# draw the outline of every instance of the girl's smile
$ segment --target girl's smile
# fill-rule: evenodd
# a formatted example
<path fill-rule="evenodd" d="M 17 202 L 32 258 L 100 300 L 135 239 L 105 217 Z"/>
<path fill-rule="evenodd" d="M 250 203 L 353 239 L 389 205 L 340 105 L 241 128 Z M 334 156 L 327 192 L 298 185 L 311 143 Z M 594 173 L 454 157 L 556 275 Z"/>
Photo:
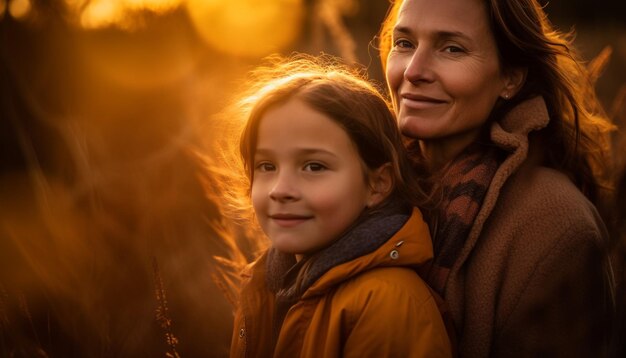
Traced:
<path fill-rule="evenodd" d="M 298 215 L 292 214 L 273 214 L 269 216 L 273 222 L 277 225 L 284 228 L 288 228 L 297 226 L 305 222 L 314 218 L 313 216 Z"/>

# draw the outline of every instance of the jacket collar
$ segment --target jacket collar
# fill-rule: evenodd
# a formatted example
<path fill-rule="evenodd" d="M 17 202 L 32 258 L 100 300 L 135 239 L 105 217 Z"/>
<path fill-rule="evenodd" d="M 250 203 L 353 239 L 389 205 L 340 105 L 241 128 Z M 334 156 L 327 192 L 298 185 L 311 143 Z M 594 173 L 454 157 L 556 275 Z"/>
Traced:
<path fill-rule="evenodd" d="M 322 294 L 330 288 L 363 272 L 378 267 L 403 266 L 416 267 L 426 263 L 433 258 L 432 243 L 428 227 L 423 218 L 419 209 L 414 208 L 408 221 L 388 240 L 374 251 L 370 253 L 331 268 L 306 290 L 302 298 L 310 297 Z"/>
<path fill-rule="evenodd" d="M 544 99 L 540 97 L 535 97 L 520 103 L 499 120 L 492 124 L 490 134 L 492 142 L 497 146 L 509 153 L 496 172 L 489 187 L 482 206 L 476 218 L 463 248 L 457 260 L 451 270 L 448 282 L 458 273 L 475 246 L 485 223 L 491 214 L 499 196 L 501 189 L 506 182 L 527 160 L 529 156 L 529 134 L 534 131 L 539 131 L 547 126 L 550 119 Z M 447 286 L 445 296 L 461 294 L 457 292 L 448 292 Z"/>
<path fill-rule="evenodd" d="M 546 127 L 549 121 L 549 116 L 545 102 L 543 97 L 535 97 L 520 103 L 512 109 L 499 121 L 495 123 L 506 133 L 513 134 L 528 135 L 531 131 L 535 131 Z"/>

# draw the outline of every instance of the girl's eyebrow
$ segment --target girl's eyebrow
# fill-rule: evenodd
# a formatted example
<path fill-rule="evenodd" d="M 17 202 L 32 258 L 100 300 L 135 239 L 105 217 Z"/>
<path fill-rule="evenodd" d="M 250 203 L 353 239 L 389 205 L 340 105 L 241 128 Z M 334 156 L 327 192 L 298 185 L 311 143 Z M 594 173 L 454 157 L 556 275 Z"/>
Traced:
<path fill-rule="evenodd" d="M 324 149 L 318 148 L 302 148 L 298 150 L 299 153 L 304 154 L 325 154 L 330 156 L 337 157 L 337 155 L 333 152 Z"/>
<path fill-rule="evenodd" d="M 297 154 L 303 155 L 318 154 L 323 154 L 328 155 L 333 157 L 337 157 L 337 156 L 334 152 L 330 151 L 320 148 L 298 148 L 297 150 Z M 259 148 L 254 152 L 258 155 L 263 155 L 268 156 L 273 154 L 274 152 L 273 150 L 264 148 Z"/>

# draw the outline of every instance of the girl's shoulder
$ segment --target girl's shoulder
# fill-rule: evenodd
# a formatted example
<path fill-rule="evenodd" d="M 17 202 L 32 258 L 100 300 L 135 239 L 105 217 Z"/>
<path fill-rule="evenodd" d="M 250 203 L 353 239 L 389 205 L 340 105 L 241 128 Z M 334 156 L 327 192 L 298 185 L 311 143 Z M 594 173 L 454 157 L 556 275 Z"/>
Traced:
<path fill-rule="evenodd" d="M 354 277 L 340 285 L 337 289 L 334 295 L 334 300 L 341 302 L 347 305 L 358 306 L 366 302 L 370 304 L 374 301 L 378 301 L 401 302 L 401 297 L 408 303 L 418 305 L 422 305 L 426 302 L 433 300 L 431 292 L 427 285 L 415 271 L 408 267 L 394 267 L 377 267 L 366 271 Z"/>
<path fill-rule="evenodd" d="M 433 345 L 449 348 L 448 334 L 442 319 L 441 312 L 436 299 L 427 285 L 413 270 L 407 267 L 380 267 L 364 272 L 339 286 L 331 297 L 332 312 L 340 316 L 345 327 L 353 333 L 357 330 L 371 335 L 372 332 L 378 332 L 383 336 L 393 331 L 402 336 L 418 337 L 425 334 L 430 336 L 427 340 Z M 425 333 L 424 327 L 430 327 L 430 333 Z M 402 332 L 396 332 L 397 328 Z M 369 339 L 364 335 L 363 339 Z"/>
<path fill-rule="evenodd" d="M 344 350 L 358 356 L 427 356 L 446 357 L 450 356 L 450 340 L 437 303 L 426 283 L 409 267 L 393 266 L 395 267 L 378 267 L 364 272 L 339 286 L 333 295 L 331 316 L 340 317 L 341 325 L 350 338 Z"/>

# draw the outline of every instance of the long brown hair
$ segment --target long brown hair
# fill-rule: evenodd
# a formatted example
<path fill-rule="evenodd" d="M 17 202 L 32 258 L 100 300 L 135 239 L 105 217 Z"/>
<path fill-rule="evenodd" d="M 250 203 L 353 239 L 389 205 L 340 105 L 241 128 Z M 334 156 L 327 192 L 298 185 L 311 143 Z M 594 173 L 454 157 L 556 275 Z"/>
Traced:
<path fill-rule="evenodd" d="M 549 125 L 540 132 L 547 139 L 545 151 L 547 165 L 566 173 L 588 198 L 597 205 L 602 204 L 600 200 L 603 189 L 611 189 L 610 176 L 613 169 L 611 161 L 609 132 L 614 129 L 597 98 L 593 86 L 593 81 L 597 76 L 586 68 L 572 44 L 572 33 L 565 34 L 558 31 L 553 27 L 537 0 L 484 0 L 491 29 L 495 37 L 501 64 L 504 69 L 526 68 L 528 72 L 524 85 L 512 100 L 500 103 L 492 117 L 496 118 L 505 114 L 520 102 L 536 96 L 543 96 L 550 116 Z M 392 4 L 379 32 L 379 48 L 383 69 L 386 70 L 387 58 L 392 46 L 392 32 L 403 0 L 392 0 Z"/>

